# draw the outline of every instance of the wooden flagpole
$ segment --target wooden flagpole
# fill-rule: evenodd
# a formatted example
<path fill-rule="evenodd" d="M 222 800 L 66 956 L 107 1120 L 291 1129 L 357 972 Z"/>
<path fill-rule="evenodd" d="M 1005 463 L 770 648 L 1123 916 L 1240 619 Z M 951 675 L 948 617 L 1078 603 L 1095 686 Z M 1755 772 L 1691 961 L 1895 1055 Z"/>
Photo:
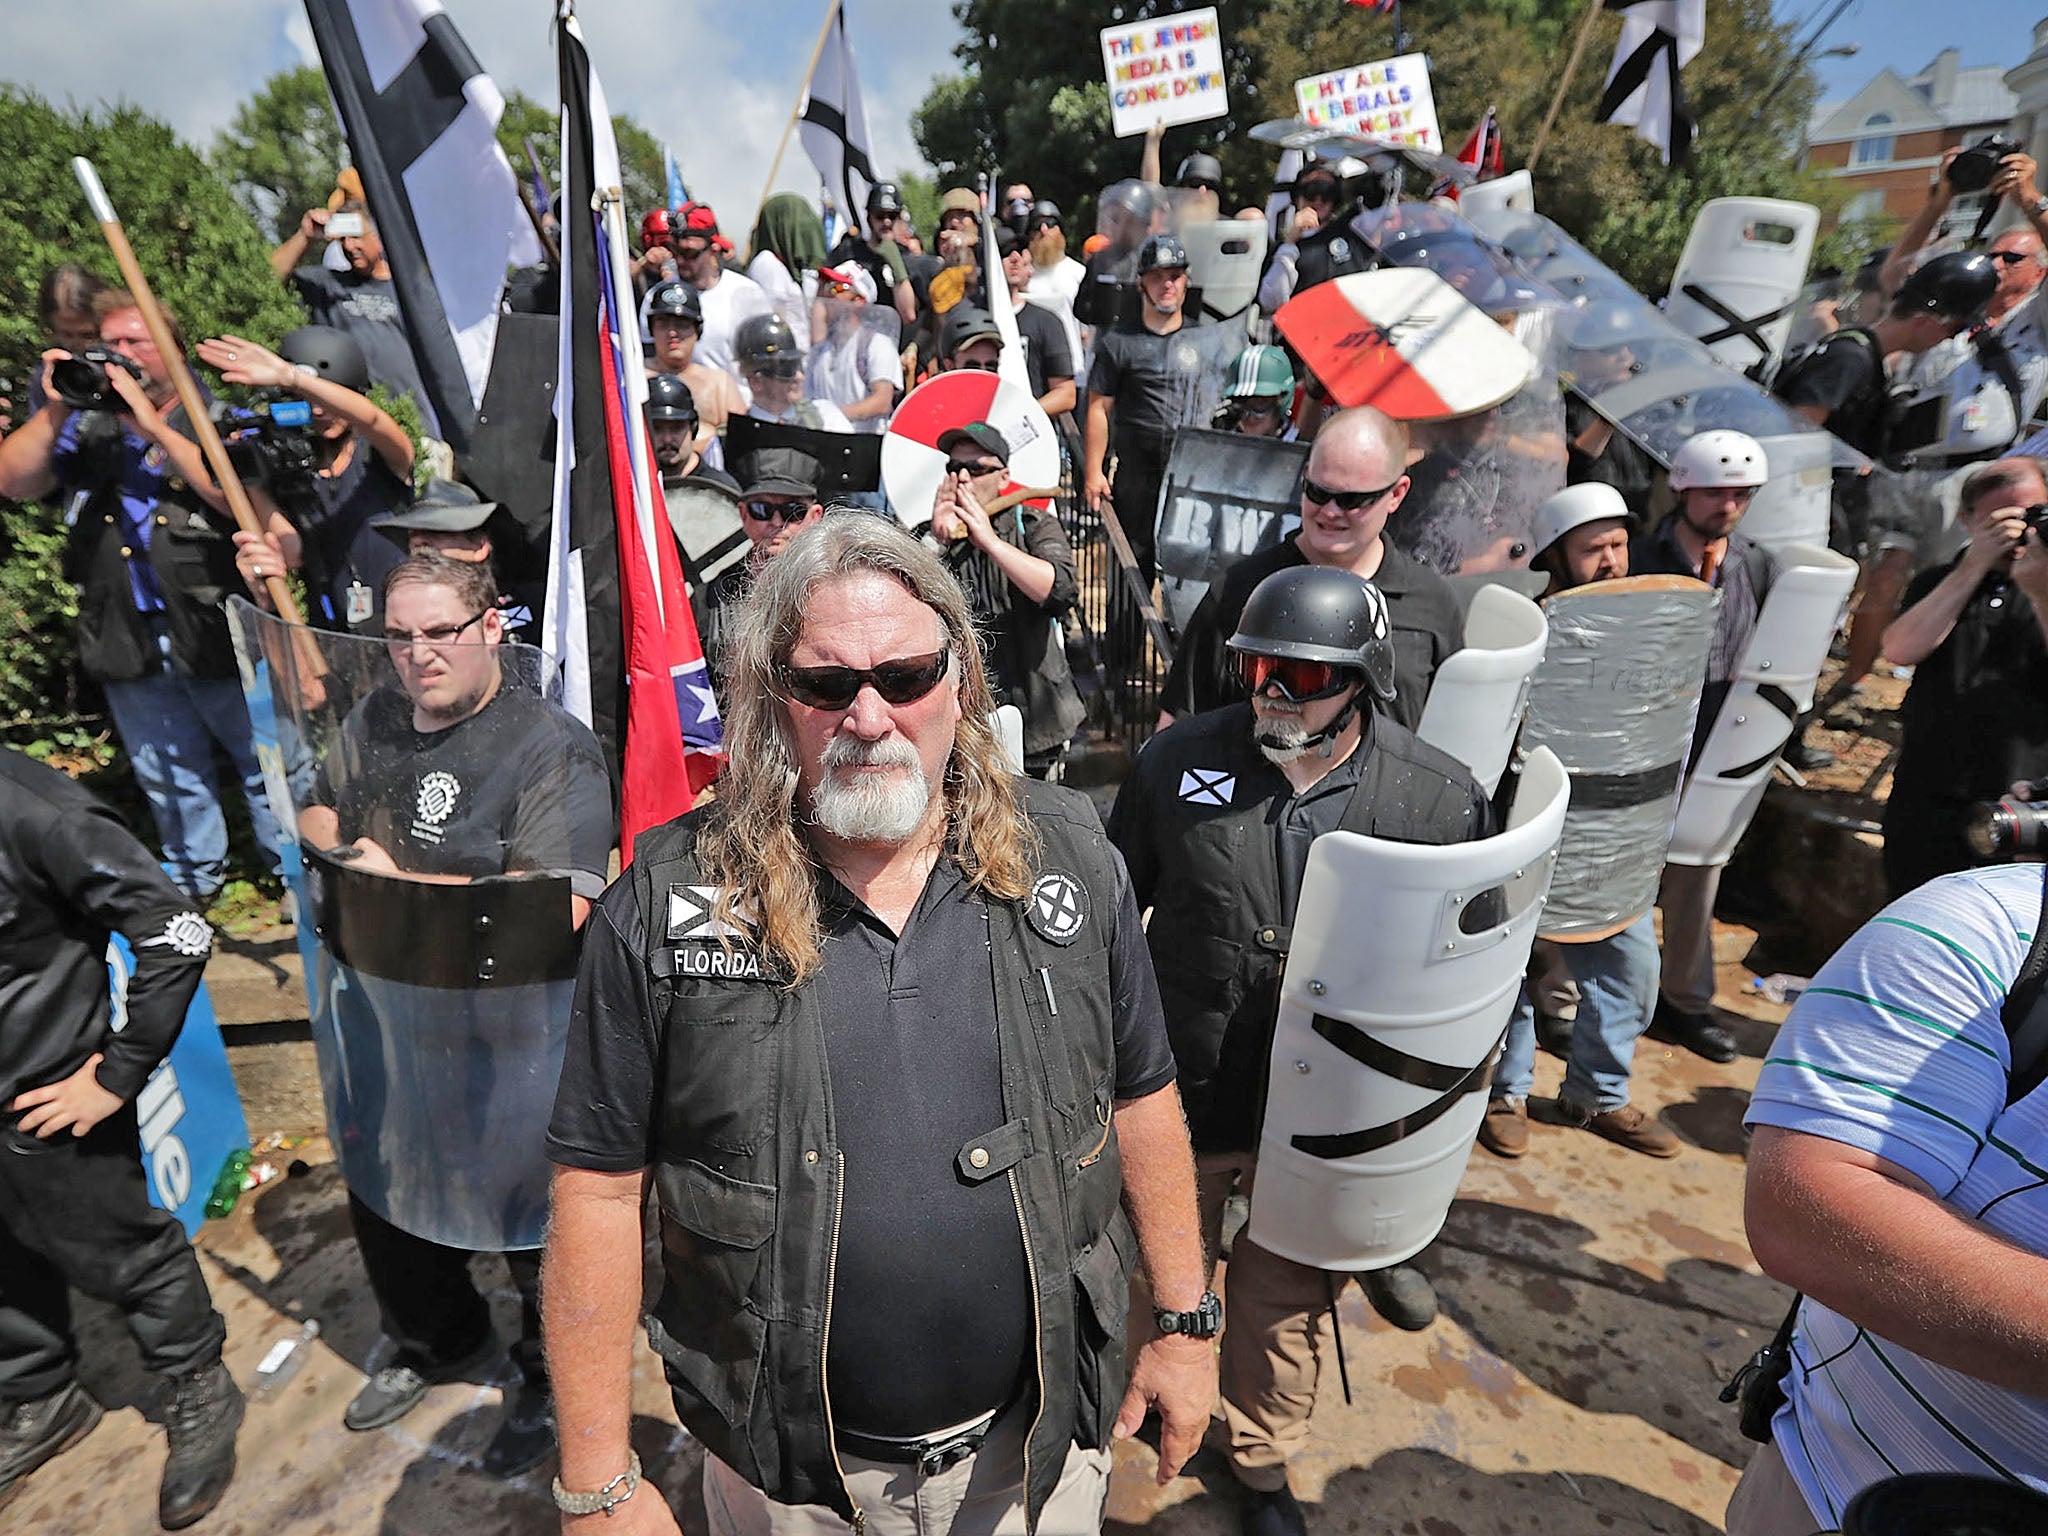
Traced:
<path fill-rule="evenodd" d="M 1525 162 L 1525 168 L 1533 173 L 1561 108 L 1569 87 L 1579 67 L 1605 0 L 1589 0 L 1587 11 L 1552 101 Z"/>
<path fill-rule="evenodd" d="M 772 191 L 787 144 L 802 111 L 811 86 L 812 79 L 833 25 L 839 14 L 842 0 L 831 0 L 822 26 L 808 64 L 794 105 L 779 142 L 753 219 L 748 227 L 758 222 L 761 210 Z M 856 211 L 849 210 L 846 216 L 855 229 L 864 227 Z"/>

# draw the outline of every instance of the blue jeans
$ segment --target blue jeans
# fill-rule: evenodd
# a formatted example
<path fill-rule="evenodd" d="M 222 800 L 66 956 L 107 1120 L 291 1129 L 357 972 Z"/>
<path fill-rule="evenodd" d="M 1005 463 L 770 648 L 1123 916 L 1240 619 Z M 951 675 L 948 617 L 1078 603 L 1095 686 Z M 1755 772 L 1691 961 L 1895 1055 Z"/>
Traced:
<path fill-rule="evenodd" d="M 228 835 L 213 758 L 214 742 L 224 747 L 240 779 L 257 839 L 274 871 L 280 830 L 267 798 L 242 691 L 236 678 L 192 679 L 167 671 L 145 678 L 104 685 L 118 735 L 130 757 L 138 784 L 148 798 L 163 852 L 164 865 L 174 882 L 197 901 L 206 902 L 218 892 L 226 878 Z"/>
<path fill-rule="evenodd" d="M 1596 1114 L 1627 1104 L 1630 1070 L 1636 1041 L 1649 1025 L 1658 994 L 1660 968 L 1651 915 L 1647 913 L 1616 935 L 1598 942 L 1557 945 L 1580 989 L 1580 999 L 1561 1097 L 1577 1108 Z M 1492 1096 L 1526 1098 L 1532 1085 L 1536 1046 L 1534 1011 L 1525 987 L 1517 999 L 1501 1060 L 1491 1088 Z"/>

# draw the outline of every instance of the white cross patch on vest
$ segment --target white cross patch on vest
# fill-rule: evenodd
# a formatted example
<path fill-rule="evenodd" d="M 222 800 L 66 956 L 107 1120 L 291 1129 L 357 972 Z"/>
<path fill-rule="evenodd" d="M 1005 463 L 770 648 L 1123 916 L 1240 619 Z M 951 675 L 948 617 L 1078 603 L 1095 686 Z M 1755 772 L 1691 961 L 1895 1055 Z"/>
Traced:
<path fill-rule="evenodd" d="M 1188 769 L 1183 771 L 1179 786 L 1179 798 L 1189 803 L 1222 806 L 1229 806 L 1234 798 L 1236 783 L 1235 776 L 1218 770 L 1206 769 Z"/>
<path fill-rule="evenodd" d="M 1040 876 L 1034 884 L 1026 910 L 1027 921 L 1034 930 L 1051 942 L 1064 946 L 1072 944 L 1082 931 L 1088 916 L 1088 899 L 1085 889 L 1076 876 L 1062 870 L 1050 870 Z"/>
<path fill-rule="evenodd" d="M 743 929 L 713 916 L 721 891 L 720 887 L 673 884 L 669 885 L 666 937 L 670 942 L 685 939 L 714 941 L 747 937 Z"/>

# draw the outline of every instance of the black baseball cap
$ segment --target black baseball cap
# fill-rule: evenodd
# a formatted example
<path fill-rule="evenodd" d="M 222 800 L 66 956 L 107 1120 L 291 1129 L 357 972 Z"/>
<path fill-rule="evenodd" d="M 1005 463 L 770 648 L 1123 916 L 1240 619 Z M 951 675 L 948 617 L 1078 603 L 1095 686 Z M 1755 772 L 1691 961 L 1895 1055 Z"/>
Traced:
<path fill-rule="evenodd" d="M 980 448 L 1007 466 L 1010 458 L 1010 446 L 1002 433 L 985 421 L 976 421 L 948 430 L 939 437 L 937 445 L 940 451 L 950 455 L 958 443 L 969 442 Z"/>
<path fill-rule="evenodd" d="M 796 449 L 784 447 L 767 447 L 755 450 L 738 463 L 735 475 L 743 488 L 742 497 L 761 495 L 801 496 L 816 499 L 821 467 L 817 459 Z"/>

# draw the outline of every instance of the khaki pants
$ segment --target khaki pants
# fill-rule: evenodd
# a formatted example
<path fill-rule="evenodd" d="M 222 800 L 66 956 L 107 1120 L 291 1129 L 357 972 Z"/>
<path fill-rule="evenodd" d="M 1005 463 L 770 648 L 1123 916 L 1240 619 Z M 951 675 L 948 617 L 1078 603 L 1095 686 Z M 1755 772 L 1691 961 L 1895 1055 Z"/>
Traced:
<path fill-rule="evenodd" d="M 849 1493 L 865 1520 L 865 1536 L 1026 1536 L 1022 1454 L 1032 1415 L 1019 1409 L 999 1420 L 977 1453 L 937 1476 L 923 1477 L 912 1467 L 841 1454 Z M 784 1505 L 771 1500 L 715 1456 L 707 1453 L 704 1464 L 704 1501 L 709 1536 L 843 1536 L 853 1528 L 829 1507 Z M 1061 1480 L 1038 1519 L 1039 1536 L 1096 1536 L 1102 1524 L 1111 1462 L 1110 1453 L 1070 1446 Z"/>
<path fill-rule="evenodd" d="M 1331 1298 L 1355 1277 L 1298 1264 L 1265 1250 L 1241 1232 L 1233 1247 L 1225 1293 L 1225 1321 L 1220 1348 L 1222 1415 L 1231 1470 L 1244 1485 L 1267 1493 L 1287 1486 L 1286 1462 L 1309 1441 L 1309 1423 L 1332 1341 Z M 1197 1153 L 1198 1205 L 1205 1252 L 1213 1258 L 1218 1247 L 1225 1204 L 1235 1190 L 1250 1195 L 1257 1158 L 1253 1152 Z M 1151 1298 L 1142 1278 L 1136 1278 L 1129 1335 L 1132 1354 L 1153 1336 Z"/>
<path fill-rule="evenodd" d="M 1732 1496 L 1723 1522 L 1728 1536 L 1815 1536 L 1826 1524 L 1813 1517 L 1775 1442 L 1758 1447 Z"/>

